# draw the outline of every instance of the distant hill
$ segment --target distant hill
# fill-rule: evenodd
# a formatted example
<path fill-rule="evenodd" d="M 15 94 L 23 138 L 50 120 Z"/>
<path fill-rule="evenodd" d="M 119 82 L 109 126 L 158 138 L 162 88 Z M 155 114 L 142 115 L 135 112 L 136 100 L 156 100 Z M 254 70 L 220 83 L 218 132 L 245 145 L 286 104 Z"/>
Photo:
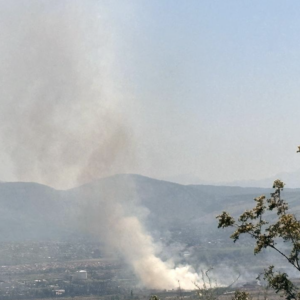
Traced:
<path fill-rule="evenodd" d="M 125 202 L 125 207 L 135 210 L 132 214 L 138 214 L 144 222 L 146 227 L 157 237 L 164 235 L 174 238 L 178 232 L 186 230 L 187 234 L 186 239 L 213 239 L 225 233 L 217 229 L 217 224 L 215 216 L 224 210 L 230 211 L 235 215 L 254 205 L 253 198 L 262 194 L 270 195 L 271 189 L 202 185 L 183 185 L 136 175 L 117 175 L 89 183 L 66 191 L 56 190 L 47 186 L 34 183 L 0 183 L 0 240 L 61 239 L 66 239 L 85 234 L 81 222 L 84 215 L 97 203 L 101 205 L 101 201 L 106 201 L 108 194 L 117 201 Z M 300 189 L 285 189 L 283 195 L 291 204 L 295 213 L 300 212 Z"/>
<path fill-rule="evenodd" d="M 68 214 L 68 208 L 72 206 L 69 196 L 65 197 L 68 193 L 62 191 L 58 191 L 47 186 L 34 183 L 27 183 L 17 182 L 15 183 L 0 183 L 0 240 L 18 241 L 23 240 L 54 239 L 61 238 L 68 234 L 69 228 L 73 218 Z"/>
<path fill-rule="evenodd" d="M 283 181 L 286 185 L 286 187 L 293 188 L 300 188 L 300 170 L 293 172 L 285 172 L 279 173 L 271 177 L 265 179 L 255 180 L 247 180 L 228 182 L 224 183 L 224 185 L 238 186 L 245 187 L 270 187 L 272 184 L 274 180 L 279 179 Z"/>
<path fill-rule="evenodd" d="M 279 179 L 286 183 L 286 187 L 291 188 L 300 188 L 300 170 L 293 172 L 283 172 L 279 173 L 267 178 L 259 179 L 241 180 L 221 182 L 205 181 L 192 174 L 184 174 L 165 178 L 165 180 L 180 184 L 187 185 L 204 185 L 227 186 L 253 187 L 267 188 L 271 187 L 274 180 Z"/>

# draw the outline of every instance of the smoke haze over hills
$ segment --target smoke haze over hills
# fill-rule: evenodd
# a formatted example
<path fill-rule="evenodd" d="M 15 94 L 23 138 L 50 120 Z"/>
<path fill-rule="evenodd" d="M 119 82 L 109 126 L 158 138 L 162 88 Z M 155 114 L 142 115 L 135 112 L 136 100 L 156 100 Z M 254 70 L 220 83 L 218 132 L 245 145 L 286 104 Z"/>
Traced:
<path fill-rule="evenodd" d="M 249 7 L 244 3 L 237 4 L 233 12 L 222 0 L 213 5 L 192 0 L 188 5 L 180 2 L 172 5 L 156 0 L 143 4 L 139 1 L 76 1 L 13 0 L 0 2 L 1 27 L 0 34 L 2 42 L 0 47 L 1 121 L 0 135 L 2 143 L 0 180 L 5 181 L 25 180 L 43 183 L 62 188 L 67 188 L 90 179 L 120 173 L 135 173 L 157 178 L 168 178 L 178 174 L 191 174 L 207 182 L 228 182 L 269 177 L 284 171 L 290 172 L 298 169 L 299 162 L 294 150 L 298 142 L 298 83 L 292 73 L 298 63 L 299 45 L 294 41 L 300 25 L 297 16 L 284 17 L 288 10 L 284 4 L 270 5 L 263 3 Z M 100 156 L 112 162 L 110 155 L 116 151 L 105 151 L 105 143 L 113 149 L 124 148 L 114 158 L 109 171 Z M 277 19 L 288 25 L 277 28 Z M 274 126 L 279 120 L 280 124 L 274 134 Z M 276 38 L 279 28 L 283 39 Z M 270 15 L 263 13 L 270 10 Z"/>
<path fill-rule="evenodd" d="M 232 77 L 224 63 L 234 70 L 231 60 L 224 59 L 226 52 L 217 53 L 224 45 L 215 46 L 214 31 L 206 17 L 205 8 L 194 10 L 204 15 L 185 18 L 193 12 L 181 8 L 181 4 L 170 7 L 165 3 L 149 1 L 155 5 L 148 10 L 137 1 L 129 1 L 129 5 L 116 1 L 57 1 L 35 0 L 21 1 L 0 1 L 0 80 L 1 92 L 0 99 L 2 180 L 12 179 L 23 183 L 2 183 L 0 192 L 4 229 L 4 238 L 39 238 L 47 232 L 49 238 L 80 234 L 93 236 L 103 242 L 108 249 L 121 255 L 144 285 L 153 288 L 176 288 L 179 280 L 182 288 L 194 289 L 194 282 L 199 282 L 199 276 L 188 260 L 182 265 L 171 255 L 164 253 L 165 259 L 161 258 L 156 236 L 160 230 L 167 231 L 171 228 L 185 227 L 187 233 L 200 227 L 204 240 L 214 232 L 210 225 L 220 207 L 233 208 L 236 214 L 245 206 L 240 197 L 252 195 L 253 190 L 234 188 L 195 186 L 184 186 L 152 180 L 144 177 L 127 175 L 105 178 L 115 174 L 144 173 L 161 177 L 188 170 L 193 173 L 217 180 L 245 178 L 246 174 L 269 174 L 268 167 L 277 171 L 281 168 L 293 169 L 295 159 L 287 159 L 287 163 L 274 164 L 274 157 L 284 154 L 285 159 L 299 135 L 291 134 L 286 146 L 277 142 L 277 138 L 285 134 L 285 130 L 277 130 L 275 139 L 268 139 L 274 129 L 274 121 L 286 108 L 282 107 L 262 121 L 258 129 L 254 112 L 263 111 L 270 106 L 268 95 L 264 95 L 266 106 L 261 110 L 261 99 L 253 104 L 248 100 L 260 94 L 260 80 L 256 81 L 256 70 L 246 71 L 242 77 L 237 69 L 234 85 L 226 80 Z M 156 13 L 176 8 L 181 20 L 189 20 L 198 26 L 183 25 L 164 14 Z M 249 96 L 249 77 L 251 73 L 257 91 Z M 286 128 L 292 128 L 299 115 L 295 115 L 286 121 Z M 54 188 L 27 183 L 31 181 L 46 184 Z M 269 143 L 274 146 L 274 155 L 265 146 Z M 295 199 L 299 191 L 289 191 Z M 237 60 L 233 66 L 244 65 Z M 190 34 L 191 27 L 197 30 Z"/>
<path fill-rule="evenodd" d="M 6 98 L 2 102 L 1 118 L 3 125 L 1 132 L 1 142 L 6 145 L 6 152 L 11 159 L 17 178 L 22 181 L 29 181 L 34 179 L 54 186 L 82 184 L 97 178 L 123 171 L 134 164 L 135 154 L 134 142 L 128 125 L 123 117 L 118 111 L 120 96 L 114 78 L 114 46 L 109 32 L 105 30 L 104 21 L 100 18 L 89 19 L 81 1 L 65 2 L 53 6 L 46 1 L 32 1 L 30 5 L 12 7 L 16 13 L 15 18 L 3 18 L 3 33 L 7 39 L 11 38 L 10 33 L 15 30 L 14 39 L 0 49 L 6 74 L 3 85 Z M 181 267 L 169 266 L 156 255 L 154 243 L 151 236 L 145 231 L 139 218 L 131 212 L 125 213 L 124 201 L 116 201 L 113 188 L 102 193 L 101 205 L 89 210 L 88 203 L 83 202 L 78 215 L 83 215 L 87 221 L 84 225 L 87 231 L 100 238 L 106 247 L 121 254 L 144 285 L 151 288 L 176 288 L 179 279 L 183 288 L 193 288 L 193 282 L 198 282 L 198 276 L 189 266 Z M 81 201 L 88 201 L 89 193 L 85 191 L 81 196 Z M 43 210 L 49 205 L 43 195 Z M 54 215 L 48 214 L 49 221 L 54 223 Z M 70 217 L 66 214 L 62 219 L 67 221 Z M 97 203 L 98 195 L 91 200 Z M 86 28 L 92 32 L 86 35 Z M 42 203 L 38 203 L 37 209 Z"/>
<path fill-rule="evenodd" d="M 253 249 L 248 246 L 246 252 L 234 244 L 229 239 L 229 231 L 218 231 L 215 216 L 225 209 L 229 211 L 235 216 L 252 207 L 254 203 L 252 199 L 258 195 L 271 193 L 271 189 L 211 186 L 186 186 L 135 175 L 118 175 L 93 182 L 74 189 L 63 191 L 32 183 L 0 183 L 0 211 L 3 216 L 0 220 L 1 242 L 8 241 L 77 240 L 83 237 L 100 241 L 107 250 L 118 255 L 129 264 L 140 281 L 147 287 L 166 288 L 177 287 L 179 279 L 183 288 L 193 288 L 192 282 L 198 280 L 198 267 L 205 268 L 212 265 L 233 265 L 238 263 L 242 267 L 244 263 L 253 259 Z M 296 214 L 300 213 L 299 200 L 299 189 L 285 189 L 283 196 L 290 204 L 292 211 Z M 255 257 L 255 260 L 271 260 L 270 252 L 265 256 Z M 186 252 L 190 253 L 189 257 L 182 256 Z M 224 251 L 228 247 L 228 252 Z"/>

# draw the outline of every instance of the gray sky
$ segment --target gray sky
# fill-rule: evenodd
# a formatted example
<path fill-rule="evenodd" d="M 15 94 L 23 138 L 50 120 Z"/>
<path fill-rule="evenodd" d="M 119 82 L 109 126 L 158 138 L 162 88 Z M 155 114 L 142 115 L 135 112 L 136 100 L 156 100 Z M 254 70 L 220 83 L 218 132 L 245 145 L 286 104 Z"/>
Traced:
<path fill-rule="evenodd" d="M 2 164 L 0 179 L 4 181 L 19 180 L 40 182 L 64 188 L 116 173 L 137 173 L 158 178 L 165 178 L 180 174 L 190 174 L 209 181 L 227 181 L 269 177 L 283 171 L 294 171 L 300 168 L 300 157 L 296 155 L 296 147 L 300 142 L 299 127 L 300 103 L 299 89 L 300 83 L 300 20 L 297 13 L 300 8 L 300 1 L 198 1 L 154 0 L 150 1 L 38 0 L 1 0 L 0 5 L 0 62 L 1 147 L 0 158 Z"/>

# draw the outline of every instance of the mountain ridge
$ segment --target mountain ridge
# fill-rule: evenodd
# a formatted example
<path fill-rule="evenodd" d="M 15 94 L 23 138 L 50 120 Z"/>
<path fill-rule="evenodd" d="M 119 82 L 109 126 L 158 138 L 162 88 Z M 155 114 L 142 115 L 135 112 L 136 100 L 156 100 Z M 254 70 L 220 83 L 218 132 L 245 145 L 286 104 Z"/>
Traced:
<path fill-rule="evenodd" d="M 191 239 L 193 234 L 198 234 L 200 238 L 207 238 L 206 230 L 215 236 L 219 236 L 222 232 L 217 230 L 217 223 L 214 217 L 225 209 L 235 215 L 254 205 L 253 199 L 262 194 L 268 195 L 272 192 L 271 188 L 236 187 L 207 185 L 183 185 L 135 174 L 119 174 L 114 176 L 98 179 L 86 184 L 66 190 L 57 190 L 51 187 L 36 183 L 16 182 L 0 183 L 0 192 L 0 240 L 53 239 L 65 239 L 85 234 L 81 224 L 89 211 L 93 211 L 94 207 L 101 209 L 103 201 L 115 201 L 123 203 L 129 214 L 137 215 L 142 221 L 149 232 L 157 232 L 180 231 L 180 227 L 189 229 Z M 300 212 L 300 206 L 297 201 L 300 197 L 300 189 L 292 189 L 286 188 L 282 194 L 291 205 L 294 211 Z M 202 236 L 197 233 L 199 226 L 203 226 Z"/>
<path fill-rule="evenodd" d="M 300 169 L 295 171 L 289 172 L 281 172 L 269 177 L 260 179 L 237 180 L 229 181 L 221 181 L 219 182 L 203 180 L 194 175 L 190 174 L 185 174 L 174 176 L 164 178 L 164 180 L 171 181 L 181 184 L 188 185 L 206 185 L 225 186 L 229 186 L 252 187 L 262 187 L 266 188 L 271 187 L 274 180 L 279 179 L 286 183 L 290 188 L 300 188 Z"/>

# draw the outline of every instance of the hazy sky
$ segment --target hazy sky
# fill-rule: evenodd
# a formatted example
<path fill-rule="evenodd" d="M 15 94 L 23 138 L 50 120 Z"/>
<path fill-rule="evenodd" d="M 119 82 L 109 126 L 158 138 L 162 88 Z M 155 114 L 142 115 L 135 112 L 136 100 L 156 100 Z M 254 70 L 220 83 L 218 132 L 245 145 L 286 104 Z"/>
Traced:
<path fill-rule="evenodd" d="M 300 156 L 295 153 L 300 140 L 300 36 L 299 1 L 199 1 L 153 0 L 149 1 L 41 0 L 1 0 L 0 5 L 0 48 L 1 126 L 0 179 L 4 181 L 15 180 L 36 181 L 62 187 L 121 172 L 134 173 L 161 178 L 182 174 L 191 174 L 208 181 L 226 181 L 267 177 L 282 171 L 292 171 L 300 168 Z"/>

